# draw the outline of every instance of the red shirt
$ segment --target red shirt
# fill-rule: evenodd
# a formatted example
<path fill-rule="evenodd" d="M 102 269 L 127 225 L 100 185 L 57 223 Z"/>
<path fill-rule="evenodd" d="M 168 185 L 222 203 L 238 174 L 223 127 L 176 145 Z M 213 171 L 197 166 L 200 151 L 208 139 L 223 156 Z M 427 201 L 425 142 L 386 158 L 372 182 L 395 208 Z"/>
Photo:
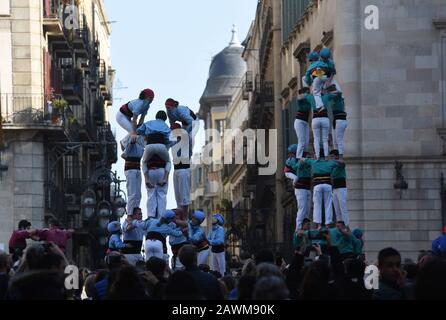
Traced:
<path fill-rule="evenodd" d="M 9 248 L 14 248 L 25 249 L 27 245 L 26 243 L 26 239 L 29 239 L 31 235 L 29 231 L 25 230 L 15 230 L 12 234 L 10 239 L 9 242 Z"/>
<path fill-rule="evenodd" d="M 62 251 L 64 251 L 66 246 L 67 241 L 72 237 L 73 231 L 69 230 L 55 229 L 45 229 L 41 230 L 37 230 L 37 236 L 43 241 L 52 242 L 56 244 Z"/>

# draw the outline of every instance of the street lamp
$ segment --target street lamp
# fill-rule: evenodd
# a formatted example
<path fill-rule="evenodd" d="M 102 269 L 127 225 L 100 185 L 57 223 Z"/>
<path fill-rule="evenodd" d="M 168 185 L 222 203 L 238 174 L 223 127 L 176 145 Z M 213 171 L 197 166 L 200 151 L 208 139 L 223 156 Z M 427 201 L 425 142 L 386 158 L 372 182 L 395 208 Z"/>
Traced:
<path fill-rule="evenodd" d="M 109 221 L 110 223 L 110 218 L 112 213 L 111 208 L 111 204 L 107 201 L 103 200 L 105 201 L 101 201 L 98 205 L 98 215 L 99 223 L 100 227 L 104 229 L 107 228 Z"/>
<path fill-rule="evenodd" d="M 119 196 L 115 198 L 114 202 L 114 206 L 115 210 L 114 211 L 115 215 L 119 218 L 121 218 L 125 215 L 126 211 L 126 206 L 127 204 L 125 200 L 122 196 Z"/>
<path fill-rule="evenodd" d="M 93 216 L 95 212 L 96 204 L 96 195 L 94 191 L 90 189 L 88 189 L 83 193 L 82 198 L 82 207 L 83 215 L 86 220 L 90 220 Z"/>

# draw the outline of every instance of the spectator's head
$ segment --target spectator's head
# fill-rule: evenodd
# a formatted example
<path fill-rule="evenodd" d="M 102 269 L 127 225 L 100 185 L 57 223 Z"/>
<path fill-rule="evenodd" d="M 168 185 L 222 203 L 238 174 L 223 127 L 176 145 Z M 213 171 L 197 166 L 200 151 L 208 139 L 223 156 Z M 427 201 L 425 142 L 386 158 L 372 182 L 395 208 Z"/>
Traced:
<path fill-rule="evenodd" d="M 215 278 L 220 279 L 222 278 L 222 276 L 220 272 L 216 271 L 210 271 L 209 273 L 213 275 Z"/>
<path fill-rule="evenodd" d="M 253 297 L 254 300 L 285 300 L 289 298 L 289 291 L 285 282 L 282 277 L 274 276 L 266 276 L 268 277 L 263 277 L 258 280 L 254 288 Z"/>
<path fill-rule="evenodd" d="M 144 261 L 140 260 L 136 262 L 135 267 L 136 268 L 138 272 L 143 272 L 147 271 L 146 264 Z"/>
<path fill-rule="evenodd" d="M 301 294 L 301 298 L 305 300 L 316 300 L 325 298 L 330 277 L 330 270 L 328 264 L 324 261 L 318 260 L 311 264 L 308 268 L 305 274 L 302 285 Z"/>
<path fill-rule="evenodd" d="M 118 252 L 110 252 L 105 258 L 106 265 L 109 271 L 110 270 L 116 270 L 120 269 L 124 266 L 127 265 L 126 260 L 124 256 Z"/>
<path fill-rule="evenodd" d="M 131 266 L 124 266 L 118 273 L 115 280 L 111 286 L 109 291 L 108 300 L 143 300 L 147 299 L 144 284 L 142 281 L 135 268 Z"/>
<path fill-rule="evenodd" d="M 243 275 L 239 280 L 237 287 L 237 292 L 238 300 L 252 300 L 253 293 L 256 282 L 256 277 L 251 275 Z"/>
<path fill-rule="evenodd" d="M 25 220 L 21 220 L 18 225 L 18 229 L 21 230 L 27 230 L 31 228 L 31 223 L 29 221 Z"/>
<path fill-rule="evenodd" d="M 416 277 L 418 269 L 418 267 L 412 260 L 405 262 L 403 268 L 406 272 L 407 274 L 406 278 L 409 280 L 413 281 Z"/>
<path fill-rule="evenodd" d="M 197 267 L 202 271 L 208 273 L 211 271 L 210 268 L 210 266 L 206 264 L 201 264 Z"/>
<path fill-rule="evenodd" d="M 364 261 L 357 259 L 348 259 L 344 261 L 344 266 L 346 275 L 348 279 L 362 279 L 364 278 L 366 265 Z"/>
<path fill-rule="evenodd" d="M 8 273 L 11 267 L 11 263 L 9 255 L 5 252 L 1 250 L 0 251 L 0 273 Z"/>
<path fill-rule="evenodd" d="M 419 264 L 421 261 L 425 259 L 425 257 L 430 257 L 434 256 L 434 255 L 433 251 L 427 250 L 421 250 L 418 255 L 417 263 Z"/>
<path fill-rule="evenodd" d="M 40 244 L 34 244 L 26 248 L 24 255 L 24 259 L 22 260 L 20 269 L 23 271 L 35 270 L 39 270 L 43 269 L 43 257 L 45 254 L 45 248 Z"/>
<path fill-rule="evenodd" d="M 397 282 L 400 276 L 401 266 L 401 255 L 396 249 L 392 248 L 385 248 L 379 252 L 378 257 L 378 267 L 380 271 L 380 275 L 383 280 L 388 282 L 393 283 Z"/>
<path fill-rule="evenodd" d="M 311 228 L 311 220 L 307 218 L 305 218 L 302 223 L 302 230 L 310 230 Z"/>
<path fill-rule="evenodd" d="M 226 284 L 225 285 L 228 291 L 229 292 L 230 292 L 236 287 L 236 283 L 234 278 L 231 276 L 225 276 L 221 278 L 221 281 Z"/>
<path fill-rule="evenodd" d="M 147 271 L 148 271 L 152 272 L 154 276 L 158 279 L 163 279 L 164 277 L 165 270 L 167 265 L 165 260 L 156 257 L 152 257 L 147 261 L 146 266 Z"/>
<path fill-rule="evenodd" d="M 165 105 L 165 106 L 167 110 L 171 110 L 177 106 L 176 101 L 174 99 L 170 98 L 166 100 Z"/>
<path fill-rule="evenodd" d="M 260 279 L 264 277 L 268 277 L 273 276 L 282 277 L 282 274 L 280 270 L 276 265 L 269 263 L 262 263 L 258 265 L 257 266 L 257 275 L 256 273 L 257 279 Z"/>
<path fill-rule="evenodd" d="M 89 274 L 91 275 L 87 276 L 85 281 L 84 284 L 85 295 L 89 298 L 93 299 L 96 295 L 96 290 L 95 286 L 96 282 L 96 274 Z"/>
<path fill-rule="evenodd" d="M 167 116 L 166 112 L 161 110 L 162 111 L 158 111 L 156 115 L 156 119 L 159 120 L 165 121 L 167 120 Z"/>
<path fill-rule="evenodd" d="M 275 259 L 273 251 L 269 249 L 261 249 L 255 256 L 255 261 L 256 265 L 258 265 L 262 263 L 269 263 L 273 264 L 275 263 Z"/>
<path fill-rule="evenodd" d="M 165 300 L 198 300 L 202 299 L 199 288 L 193 276 L 185 271 L 177 271 L 169 278 L 165 290 Z"/>
<path fill-rule="evenodd" d="M 242 276 L 251 276 L 255 277 L 257 273 L 255 260 L 251 259 L 248 259 L 245 263 L 242 269 Z"/>
<path fill-rule="evenodd" d="M 46 270 L 36 271 L 27 272 L 14 276 L 10 285 L 10 294 L 11 300 L 65 300 L 65 287 L 63 274 Z"/>
<path fill-rule="evenodd" d="M 184 245 L 180 250 L 178 255 L 179 257 L 180 262 L 183 264 L 186 269 L 193 267 L 197 265 L 197 251 L 195 246 L 191 245 Z"/>
<path fill-rule="evenodd" d="M 434 258 L 429 261 L 422 267 L 418 271 L 415 283 L 415 298 L 418 300 L 437 300 L 439 299 L 446 300 L 446 260 L 439 258 Z"/>
<path fill-rule="evenodd" d="M 56 229 L 61 227 L 60 222 L 56 219 L 51 219 L 48 221 L 48 225 L 50 229 Z"/>

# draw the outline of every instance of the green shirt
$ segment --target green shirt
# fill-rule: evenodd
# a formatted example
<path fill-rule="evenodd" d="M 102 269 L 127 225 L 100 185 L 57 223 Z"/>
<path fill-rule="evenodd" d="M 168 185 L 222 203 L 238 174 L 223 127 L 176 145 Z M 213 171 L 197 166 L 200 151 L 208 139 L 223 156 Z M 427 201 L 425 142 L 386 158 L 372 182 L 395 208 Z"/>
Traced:
<path fill-rule="evenodd" d="M 345 166 L 338 166 L 333 170 L 332 175 L 333 180 L 342 179 L 346 179 L 346 171 Z"/>
<path fill-rule="evenodd" d="M 342 166 L 339 162 L 330 160 L 331 161 L 321 160 L 305 159 L 305 164 L 307 164 L 311 166 L 311 170 L 313 178 L 316 175 L 324 175 L 331 176 L 332 173 L 335 168 Z"/>
<path fill-rule="evenodd" d="M 292 166 L 289 166 L 297 173 L 295 174 L 299 177 L 297 178 L 311 178 L 311 165 L 310 165 L 306 163 L 301 163 L 300 161 L 296 161 Z"/>
<path fill-rule="evenodd" d="M 313 95 L 307 94 L 305 94 L 303 99 L 299 99 L 298 102 L 298 107 L 297 111 L 299 112 L 308 113 L 313 109 L 315 109 L 316 105 L 316 103 Z"/>
<path fill-rule="evenodd" d="M 331 228 L 330 231 L 330 235 L 332 246 L 337 246 L 339 250 L 340 254 L 353 253 L 355 253 L 355 245 L 357 250 L 358 243 L 357 245 L 358 240 L 359 241 L 356 237 L 351 234 L 348 236 L 346 236 L 340 232 L 338 228 Z"/>

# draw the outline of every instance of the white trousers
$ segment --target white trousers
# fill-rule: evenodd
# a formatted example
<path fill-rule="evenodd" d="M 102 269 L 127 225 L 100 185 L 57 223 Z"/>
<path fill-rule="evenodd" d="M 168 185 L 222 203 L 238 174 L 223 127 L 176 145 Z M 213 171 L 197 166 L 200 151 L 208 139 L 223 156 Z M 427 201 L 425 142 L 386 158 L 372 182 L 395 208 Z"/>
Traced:
<path fill-rule="evenodd" d="M 225 276 L 226 268 L 225 252 L 220 252 L 222 253 L 212 253 L 212 270 L 215 271 L 219 272 L 222 276 L 222 277 Z"/>
<path fill-rule="evenodd" d="M 328 80 L 327 76 L 324 76 L 320 78 L 318 77 L 314 78 L 312 88 L 313 86 L 313 96 L 314 96 L 317 109 L 324 107 L 323 101 L 322 98 L 322 90 Z"/>
<path fill-rule="evenodd" d="M 157 240 L 151 240 L 149 239 L 145 241 L 145 253 L 146 261 L 147 261 L 152 257 L 156 257 L 162 259 L 164 259 L 163 245 L 161 241 Z"/>
<path fill-rule="evenodd" d="M 148 171 L 149 179 L 149 183 L 155 188 L 147 188 L 146 186 L 148 199 L 147 200 L 147 212 L 149 217 L 159 218 L 166 210 L 167 203 L 168 183 L 162 187 L 157 184 L 164 179 L 165 171 L 164 167 L 157 169 Z"/>
<path fill-rule="evenodd" d="M 310 140 L 310 132 L 309 123 L 299 119 L 296 119 L 294 125 L 295 130 L 298 140 L 298 147 L 296 155 L 296 159 L 297 157 L 299 159 L 303 157 L 303 153 L 308 146 L 309 146 Z"/>
<path fill-rule="evenodd" d="M 295 189 L 295 193 L 298 207 L 298 209 L 296 221 L 296 231 L 302 230 L 301 229 L 303 220 L 310 217 L 311 199 L 311 192 L 310 190 L 302 189 Z"/>
<path fill-rule="evenodd" d="M 314 223 L 321 224 L 322 222 L 322 201 L 324 201 L 325 211 L 325 225 L 333 223 L 332 200 L 332 186 L 328 184 L 319 184 L 314 187 L 313 196 L 313 203 L 314 207 L 313 214 L 313 219 Z"/>
<path fill-rule="evenodd" d="M 133 209 L 140 207 L 141 197 L 142 197 L 141 192 L 141 186 L 142 178 L 140 170 L 125 170 L 127 193 L 127 214 L 133 214 Z"/>
<path fill-rule="evenodd" d="M 202 264 L 208 264 L 208 258 L 210 250 L 211 249 L 207 249 L 200 252 L 198 252 L 197 260 L 198 266 Z"/>
<path fill-rule="evenodd" d="M 347 188 L 338 188 L 333 190 L 333 201 L 336 214 L 337 221 L 344 221 L 345 225 L 349 226 L 349 215 L 347 205 L 347 192 L 348 194 Z"/>
<path fill-rule="evenodd" d="M 119 125 L 129 133 L 131 133 L 133 130 L 132 122 L 121 112 L 119 110 L 116 115 L 116 120 Z"/>
<path fill-rule="evenodd" d="M 320 145 L 322 139 L 324 154 L 325 158 L 327 158 L 329 154 L 329 145 L 328 141 L 329 139 L 330 125 L 330 121 L 328 117 L 324 117 L 320 118 L 314 118 L 312 121 L 312 126 L 314 138 L 314 147 L 317 160 L 320 158 Z"/>
<path fill-rule="evenodd" d="M 334 129 L 333 136 L 333 140 L 334 148 L 339 151 L 340 156 L 345 154 L 345 152 L 344 135 L 348 125 L 348 121 L 346 120 L 336 120 L 336 128 Z"/>
<path fill-rule="evenodd" d="M 191 178 L 191 169 L 180 169 L 174 171 L 174 175 L 173 177 L 175 197 L 177 203 L 177 207 L 186 206 L 191 204 L 190 198 Z"/>

